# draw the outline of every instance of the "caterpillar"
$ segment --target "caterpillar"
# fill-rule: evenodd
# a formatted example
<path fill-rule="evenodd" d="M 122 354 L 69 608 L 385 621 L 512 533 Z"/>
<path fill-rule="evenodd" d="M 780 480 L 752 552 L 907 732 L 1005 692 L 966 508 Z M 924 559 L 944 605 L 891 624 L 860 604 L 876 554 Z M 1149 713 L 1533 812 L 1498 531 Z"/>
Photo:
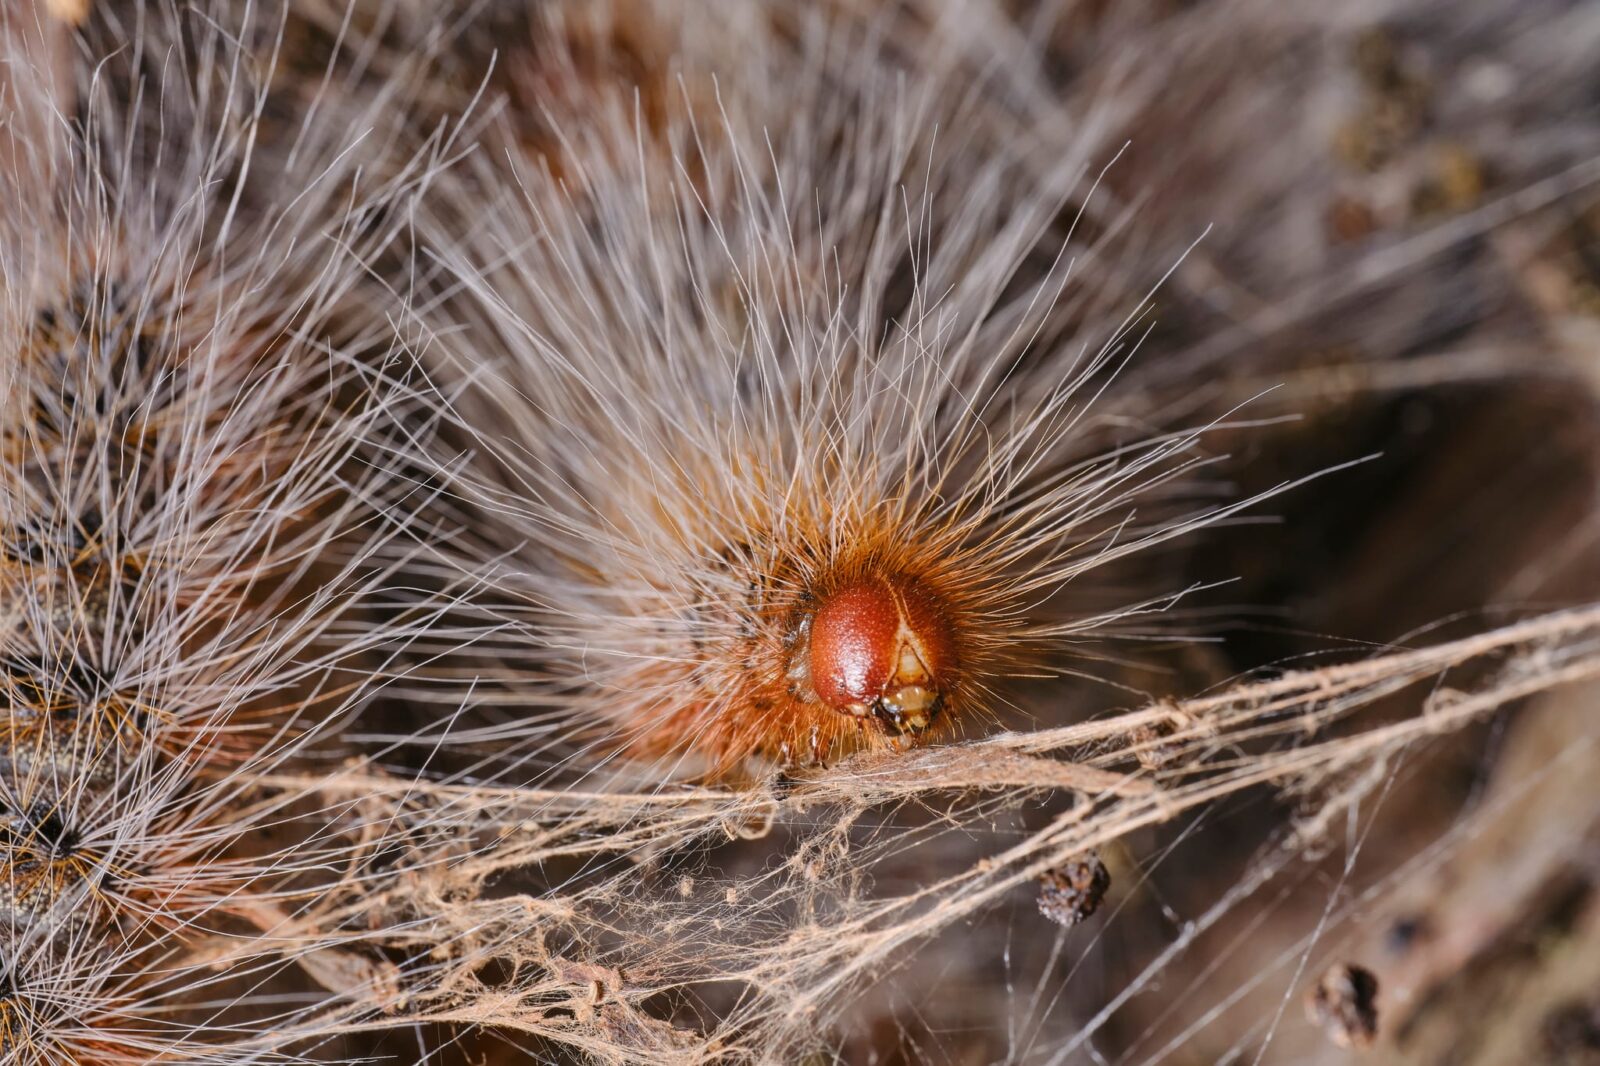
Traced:
<path fill-rule="evenodd" d="M 367 263 L 393 239 L 385 218 L 417 171 L 364 185 L 346 142 L 312 129 L 291 155 L 266 144 L 263 95 L 236 37 L 255 28 L 220 5 L 208 12 L 153 6 L 125 38 L 107 11 L 76 32 L 43 12 L 4 16 L 13 133 L 0 226 L 0 683 L 5 699 L 0 760 L 0 1049 L 9 1063 L 284 1062 L 313 1015 L 386 991 L 382 960 L 332 946 L 344 936 L 303 921 L 362 836 L 359 816 L 265 781 L 275 773 L 340 754 L 335 738 L 381 683 L 383 657 L 408 639 L 407 623 L 381 611 L 405 554 L 417 486 L 401 487 L 407 439 L 426 430 L 403 364 L 394 307 L 370 314 Z"/>
<path fill-rule="evenodd" d="M 444 213 L 432 223 L 437 256 L 477 317 L 455 362 L 478 378 L 459 403 L 483 448 L 481 496 L 514 548 L 504 583 L 524 603 L 545 701 L 562 705 L 570 733 L 539 716 L 528 728 L 556 751 L 585 746 L 725 776 L 754 759 L 790 766 L 829 762 L 856 749 L 901 749 L 975 730 L 1015 696 L 1019 681 L 1058 673 L 1082 640 L 1157 606 L 1162 597 L 1112 606 L 1087 575 L 1243 507 L 1184 500 L 1179 483 L 1203 458 L 1197 426 L 1140 436 L 1097 403 L 1136 347 L 1146 309 L 1138 302 L 1096 325 L 1086 312 L 1108 296 L 1069 288 L 1094 263 L 1099 244 L 1074 238 L 1071 196 L 1093 183 L 1080 172 L 1041 181 L 987 136 L 988 101 L 969 89 L 943 91 L 939 58 L 909 68 L 876 46 L 872 19 L 794 19 L 767 7 L 745 11 L 735 32 L 687 7 L 670 6 L 609 12 L 620 26 L 661 25 L 701 46 L 728 31 L 761 72 L 686 64 L 672 89 L 580 92 L 577 107 L 546 93 L 540 132 L 505 124 L 503 147 L 459 181 L 501 193 L 485 227 Z M 585 65 L 571 56 L 545 61 L 545 80 Z M 592 61 L 592 7 L 581 15 L 583 60 Z"/>

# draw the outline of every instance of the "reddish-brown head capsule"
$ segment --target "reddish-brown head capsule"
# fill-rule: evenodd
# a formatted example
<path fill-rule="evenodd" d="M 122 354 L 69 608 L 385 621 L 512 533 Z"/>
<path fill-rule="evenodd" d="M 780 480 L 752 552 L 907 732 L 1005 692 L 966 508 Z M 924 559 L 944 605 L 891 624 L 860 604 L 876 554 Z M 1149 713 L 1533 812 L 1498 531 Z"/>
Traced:
<path fill-rule="evenodd" d="M 810 623 L 809 670 L 812 686 L 821 702 L 834 710 L 857 717 L 875 717 L 895 733 L 918 734 L 930 728 L 948 693 L 949 676 L 956 664 L 952 622 L 942 604 L 919 582 L 871 577 L 838 589 L 825 597 Z"/>

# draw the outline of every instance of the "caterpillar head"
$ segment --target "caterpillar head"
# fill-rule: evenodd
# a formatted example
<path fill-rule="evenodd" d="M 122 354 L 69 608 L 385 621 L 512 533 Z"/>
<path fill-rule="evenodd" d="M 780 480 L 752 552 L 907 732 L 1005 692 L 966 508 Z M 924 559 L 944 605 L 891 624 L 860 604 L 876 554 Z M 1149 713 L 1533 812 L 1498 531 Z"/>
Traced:
<path fill-rule="evenodd" d="M 917 736 L 931 728 L 947 699 L 952 675 L 959 665 L 954 624 L 945 605 L 921 581 L 879 574 L 856 580 L 826 594 L 810 617 L 800 663 L 818 700 L 830 710 L 859 719 L 871 717 L 891 734 Z"/>

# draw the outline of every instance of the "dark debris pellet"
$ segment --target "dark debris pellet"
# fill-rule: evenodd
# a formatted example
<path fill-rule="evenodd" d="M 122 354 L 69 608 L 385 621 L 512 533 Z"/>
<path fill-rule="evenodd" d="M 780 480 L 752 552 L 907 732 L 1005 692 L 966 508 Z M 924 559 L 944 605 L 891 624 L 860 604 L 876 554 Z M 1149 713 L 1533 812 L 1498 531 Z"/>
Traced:
<path fill-rule="evenodd" d="M 1364 1049 L 1371 1046 L 1377 1034 L 1378 1016 L 1376 1006 L 1378 981 L 1370 971 L 1352 964 L 1345 963 L 1331 966 L 1310 990 L 1306 1000 L 1306 1014 L 1312 1022 L 1321 1026 L 1333 1043 L 1343 1048 Z"/>
<path fill-rule="evenodd" d="M 1070 927 L 1092 916 L 1102 903 L 1111 881 L 1109 871 L 1097 855 L 1090 854 L 1067 863 L 1042 875 L 1040 879 L 1039 908 L 1043 915 L 1065 927 Z"/>

